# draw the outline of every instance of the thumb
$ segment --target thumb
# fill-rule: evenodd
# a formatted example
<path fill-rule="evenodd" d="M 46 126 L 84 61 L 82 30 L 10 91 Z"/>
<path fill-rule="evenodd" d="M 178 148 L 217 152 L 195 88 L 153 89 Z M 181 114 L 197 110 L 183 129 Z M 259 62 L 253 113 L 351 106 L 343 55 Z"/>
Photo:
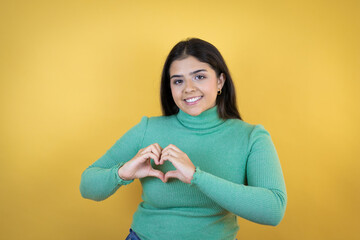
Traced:
<path fill-rule="evenodd" d="M 164 177 L 164 173 L 158 170 L 152 169 L 151 169 L 148 174 L 150 176 L 159 178 L 161 181 L 165 182 Z"/>
<path fill-rule="evenodd" d="M 169 178 L 178 178 L 179 180 L 179 175 L 180 175 L 178 171 L 176 170 L 172 171 L 168 171 L 165 175 L 165 182 L 167 182 Z"/>

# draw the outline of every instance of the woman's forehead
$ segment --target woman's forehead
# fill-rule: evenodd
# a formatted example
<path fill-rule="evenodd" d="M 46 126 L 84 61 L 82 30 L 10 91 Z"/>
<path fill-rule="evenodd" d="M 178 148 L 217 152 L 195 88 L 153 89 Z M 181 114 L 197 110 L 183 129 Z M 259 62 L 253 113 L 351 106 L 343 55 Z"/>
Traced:
<path fill-rule="evenodd" d="M 208 70 L 212 68 L 211 67 L 208 63 L 202 62 L 195 58 L 195 57 L 190 56 L 185 58 L 173 61 L 171 65 L 170 66 L 169 71 L 170 75 L 173 74 L 187 74 L 200 69 L 204 69 L 210 71 Z"/>

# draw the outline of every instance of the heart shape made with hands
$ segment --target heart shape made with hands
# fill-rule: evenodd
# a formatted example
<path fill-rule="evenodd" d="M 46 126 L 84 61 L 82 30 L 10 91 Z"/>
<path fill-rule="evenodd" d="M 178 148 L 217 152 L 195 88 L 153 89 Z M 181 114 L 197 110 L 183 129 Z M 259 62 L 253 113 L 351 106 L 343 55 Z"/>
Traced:
<path fill-rule="evenodd" d="M 192 178 L 195 171 L 195 167 L 188 156 L 182 151 L 174 145 L 170 144 L 166 148 L 162 149 L 160 147 L 160 155 L 158 160 L 153 159 L 155 165 L 160 166 L 164 164 L 168 160 L 175 168 L 175 170 L 170 170 L 165 173 L 158 169 L 154 169 L 152 166 L 152 172 L 151 176 L 157 177 L 165 183 L 168 182 L 168 178 L 176 178 L 185 183 L 191 183 Z"/>

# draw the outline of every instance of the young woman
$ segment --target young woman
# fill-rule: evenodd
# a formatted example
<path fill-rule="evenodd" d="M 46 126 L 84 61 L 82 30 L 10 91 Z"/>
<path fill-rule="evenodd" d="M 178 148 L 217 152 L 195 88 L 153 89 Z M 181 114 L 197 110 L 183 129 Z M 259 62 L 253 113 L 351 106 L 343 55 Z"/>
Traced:
<path fill-rule="evenodd" d="M 155 240 L 169 239 L 176 240 L 206 239 L 223 240 L 234 240 L 239 229 L 236 215 L 257 223 L 276 226 L 282 219 L 287 205 L 287 196 L 280 161 L 268 131 L 261 125 L 253 125 L 243 121 L 237 109 L 234 85 L 227 67 L 219 51 L 212 44 L 199 39 L 193 38 L 177 43 L 167 58 L 163 69 L 161 83 L 161 100 L 163 116 L 151 117 L 143 117 L 139 123 L 127 132 L 99 159 L 84 171 L 81 178 L 80 189 L 82 197 L 98 201 L 108 198 L 121 186 L 131 183 L 135 179 L 139 178 L 143 188 L 142 201 L 134 215 L 128 239 Z"/>

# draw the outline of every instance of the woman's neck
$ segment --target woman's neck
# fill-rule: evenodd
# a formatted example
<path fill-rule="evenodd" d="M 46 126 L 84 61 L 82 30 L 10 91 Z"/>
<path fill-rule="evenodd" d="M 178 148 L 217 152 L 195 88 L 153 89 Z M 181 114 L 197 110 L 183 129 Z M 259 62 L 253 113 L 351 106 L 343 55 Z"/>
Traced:
<path fill-rule="evenodd" d="M 193 116 L 185 112 L 180 109 L 176 116 L 180 123 L 187 128 L 195 130 L 211 129 L 225 122 L 225 120 L 221 119 L 218 115 L 217 108 L 216 104 L 215 106 L 202 112 L 202 113 L 196 116 Z"/>

